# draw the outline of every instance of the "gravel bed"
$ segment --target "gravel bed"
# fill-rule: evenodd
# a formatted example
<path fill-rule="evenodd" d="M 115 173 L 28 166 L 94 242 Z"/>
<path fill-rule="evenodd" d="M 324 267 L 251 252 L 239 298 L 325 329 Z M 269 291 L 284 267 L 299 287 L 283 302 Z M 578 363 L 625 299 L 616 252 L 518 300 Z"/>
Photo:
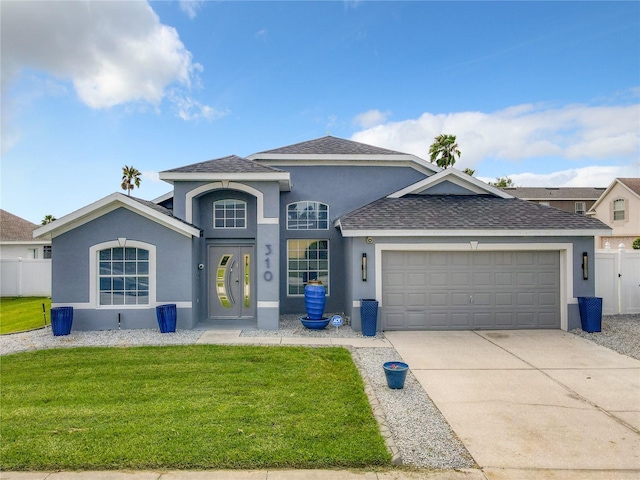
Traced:
<path fill-rule="evenodd" d="M 394 348 L 356 348 L 353 355 L 362 374 L 367 377 L 383 410 L 395 444 L 399 451 L 403 464 L 422 468 L 447 469 L 472 468 L 477 466 L 468 452 L 410 370 L 408 371 L 404 388 L 396 390 L 388 388 L 382 364 L 388 361 L 397 361 L 402 360 Z"/>
<path fill-rule="evenodd" d="M 580 329 L 575 329 L 570 332 L 585 338 L 619 353 L 640 360 L 640 315 L 635 314 L 633 315 L 607 315 L 602 318 L 601 332 L 588 333 Z"/>
<path fill-rule="evenodd" d="M 42 329 L 16 334 L 0 335 L 0 354 L 2 355 L 24 351 L 40 349 L 63 348 L 86 346 L 124 347 L 131 346 L 192 344 L 202 335 L 203 331 L 185 330 L 179 330 L 174 333 L 161 333 L 156 329 L 119 330 L 99 331 L 74 331 L 65 336 L 53 336 L 50 326 Z"/>

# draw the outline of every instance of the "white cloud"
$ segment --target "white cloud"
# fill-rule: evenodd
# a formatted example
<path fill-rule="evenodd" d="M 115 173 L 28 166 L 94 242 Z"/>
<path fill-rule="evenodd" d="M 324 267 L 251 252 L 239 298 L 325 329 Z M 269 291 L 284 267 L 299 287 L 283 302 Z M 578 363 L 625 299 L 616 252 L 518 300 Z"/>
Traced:
<path fill-rule="evenodd" d="M 505 175 L 511 178 L 516 186 L 523 187 L 527 186 L 534 187 L 544 186 L 547 187 L 606 187 L 616 178 L 621 178 L 636 177 L 640 176 L 640 166 L 590 166 L 586 167 L 563 170 L 547 174 L 521 173 Z M 481 177 L 480 175 L 479 179 L 486 182 L 491 182 L 496 180 L 495 178 Z"/>
<path fill-rule="evenodd" d="M 2 8 L 2 93 L 24 68 L 45 72 L 61 79 L 70 79 L 80 100 L 91 108 L 100 109 L 131 102 L 144 102 L 157 106 L 163 99 L 167 85 L 177 83 L 188 89 L 197 78 L 197 73 L 201 66 L 193 61 L 191 53 L 186 49 L 174 28 L 161 24 L 157 15 L 147 2 L 104 2 L 74 1 L 28 2 L 4 2 Z"/>
<path fill-rule="evenodd" d="M 633 162 L 640 154 L 640 106 L 636 104 L 625 106 L 600 106 L 572 105 L 556 108 L 538 105 L 524 104 L 489 113 L 479 112 L 463 112 L 447 114 L 437 114 L 425 113 L 418 118 L 384 124 L 355 133 L 351 138 L 357 141 L 415 154 L 423 158 L 428 158 L 428 149 L 435 136 L 443 133 L 456 135 L 462 155 L 456 167 L 473 167 L 482 160 L 497 159 L 512 161 L 542 157 L 552 157 L 570 159 L 616 159 L 624 163 Z"/>
<path fill-rule="evenodd" d="M 194 19 L 197 15 L 198 10 L 202 7 L 204 0 L 180 0 L 180 9 L 188 15 L 190 19 Z"/>
<path fill-rule="evenodd" d="M 372 109 L 354 116 L 353 123 L 362 128 L 370 128 L 379 125 L 384 124 L 389 116 L 390 116 L 390 112 L 382 112 L 376 109 Z"/>
<path fill-rule="evenodd" d="M 177 116 L 186 121 L 206 119 L 210 121 L 219 119 L 229 114 L 229 110 L 218 110 L 206 105 L 204 105 L 190 97 L 179 92 L 173 91 L 169 93 L 169 98 L 171 102 L 176 110 Z"/>
<path fill-rule="evenodd" d="M 159 177 L 159 173 L 160 172 L 148 170 L 150 171 L 143 171 L 142 174 L 143 180 L 147 180 L 154 183 L 163 182 Z"/>

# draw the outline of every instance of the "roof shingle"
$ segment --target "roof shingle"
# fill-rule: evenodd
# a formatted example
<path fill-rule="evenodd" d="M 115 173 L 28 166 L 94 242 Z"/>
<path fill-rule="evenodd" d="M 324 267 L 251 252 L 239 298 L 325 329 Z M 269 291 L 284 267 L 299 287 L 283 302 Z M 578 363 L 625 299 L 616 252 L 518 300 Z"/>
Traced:
<path fill-rule="evenodd" d="M 606 225 L 596 219 L 517 199 L 504 199 L 489 195 L 408 195 L 400 198 L 382 198 L 342 216 L 340 222 L 342 230 L 483 230 L 487 229 L 506 230 L 542 230 L 609 229 Z"/>
<path fill-rule="evenodd" d="M 564 199 L 587 200 L 597 200 L 604 192 L 606 187 L 600 188 L 578 187 L 559 187 L 555 188 L 551 187 L 509 187 L 501 189 L 514 197 L 529 200 L 543 200 Z"/>
<path fill-rule="evenodd" d="M 616 179 L 618 180 L 630 189 L 639 196 L 640 196 L 640 178 L 620 178 Z"/>
<path fill-rule="evenodd" d="M 234 155 L 229 156 L 189 165 L 173 169 L 167 170 L 163 173 L 169 172 L 178 173 L 265 173 L 282 172 L 282 170 L 272 167 L 260 164 L 248 159 Z"/>
<path fill-rule="evenodd" d="M 39 226 L 22 218 L 0 209 L 0 241 L 33 241 L 33 231 Z"/>
<path fill-rule="evenodd" d="M 265 154 L 281 154 L 304 155 L 312 154 L 319 155 L 330 155 L 334 154 L 351 155 L 365 154 L 366 155 L 407 155 L 406 153 L 390 150 L 336 137 L 328 136 L 330 135 L 303 142 L 257 153 L 252 156 L 259 156 Z"/>

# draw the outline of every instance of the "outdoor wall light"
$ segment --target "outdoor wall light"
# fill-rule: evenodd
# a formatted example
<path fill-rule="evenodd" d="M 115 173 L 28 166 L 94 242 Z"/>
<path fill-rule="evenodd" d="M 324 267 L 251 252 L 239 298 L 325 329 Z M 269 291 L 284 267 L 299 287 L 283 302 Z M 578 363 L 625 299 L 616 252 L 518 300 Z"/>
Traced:
<path fill-rule="evenodd" d="M 367 281 L 367 255 L 368 254 L 364 253 L 362 255 L 362 281 Z"/>
<path fill-rule="evenodd" d="M 588 252 L 583 252 L 582 257 L 582 259 L 583 279 L 586 280 L 588 279 Z"/>

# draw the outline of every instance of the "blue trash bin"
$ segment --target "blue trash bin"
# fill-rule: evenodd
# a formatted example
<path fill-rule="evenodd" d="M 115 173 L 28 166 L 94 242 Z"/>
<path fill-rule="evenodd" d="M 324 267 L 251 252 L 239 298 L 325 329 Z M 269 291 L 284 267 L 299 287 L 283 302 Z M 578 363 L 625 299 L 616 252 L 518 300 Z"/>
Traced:
<path fill-rule="evenodd" d="M 602 312 L 602 297 L 578 297 L 578 302 L 582 329 L 588 333 L 601 332 Z"/>
<path fill-rule="evenodd" d="M 376 336 L 377 326 L 378 302 L 374 299 L 362 299 L 360 308 L 361 312 L 361 322 L 362 332 L 364 336 Z"/>
<path fill-rule="evenodd" d="M 52 331 L 54 336 L 60 336 L 69 335 L 72 327 L 73 317 L 73 307 L 55 307 L 51 309 L 51 323 Z"/>
<path fill-rule="evenodd" d="M 157 306 L 156 309 L 158 323 L 161 333 L 168 333 L 175 332 L 176 330 L 177 313 L 176 304 L 166 304 Z"/>

